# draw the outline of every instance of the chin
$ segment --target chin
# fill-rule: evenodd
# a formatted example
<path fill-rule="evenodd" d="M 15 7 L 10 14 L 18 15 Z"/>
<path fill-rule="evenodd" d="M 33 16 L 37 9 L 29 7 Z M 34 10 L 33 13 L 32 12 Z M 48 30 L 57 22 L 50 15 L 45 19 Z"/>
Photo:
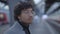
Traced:
<path fill-rule="evenodd" d="M 28 24 L 31 24 L 33 22 L 28 22 Z"/>

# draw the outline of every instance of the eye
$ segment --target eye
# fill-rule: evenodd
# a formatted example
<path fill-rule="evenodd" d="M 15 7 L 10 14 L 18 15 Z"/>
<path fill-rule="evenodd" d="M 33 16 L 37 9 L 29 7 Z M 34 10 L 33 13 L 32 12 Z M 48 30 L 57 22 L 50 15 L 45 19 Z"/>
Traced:
<path fill-rule="evenodd" d="M 36 14 L 33 10 L 32 13 L 33 14 L 35 15 Z"/>
<path fill-rule="evenodd" d="M 29 13 L 29 11 L 25 11 L 24 13 Z"/>

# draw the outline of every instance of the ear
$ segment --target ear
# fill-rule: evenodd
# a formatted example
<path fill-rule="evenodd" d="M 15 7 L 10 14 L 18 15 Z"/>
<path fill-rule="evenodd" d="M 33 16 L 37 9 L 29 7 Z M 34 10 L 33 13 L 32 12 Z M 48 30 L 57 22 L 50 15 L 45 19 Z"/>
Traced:
<path fill-rule="evenodd" d="M 20 16 L 18 16 L 18 19 L 20 19 Z"/>
<path fill-rule="evenodd" d="M 19 15 L 18 17 L 19 21 L 21 21 L 21 17 Z"/>

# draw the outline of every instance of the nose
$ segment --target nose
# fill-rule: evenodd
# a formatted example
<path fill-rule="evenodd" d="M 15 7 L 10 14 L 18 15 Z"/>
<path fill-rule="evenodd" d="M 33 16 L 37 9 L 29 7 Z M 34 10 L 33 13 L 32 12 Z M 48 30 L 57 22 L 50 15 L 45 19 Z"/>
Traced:
<path fill-rule="evenodd" d="M 32 17 L 34 15 L 32 13 L 28 13 L 30 14 L 28 15 Z"/>

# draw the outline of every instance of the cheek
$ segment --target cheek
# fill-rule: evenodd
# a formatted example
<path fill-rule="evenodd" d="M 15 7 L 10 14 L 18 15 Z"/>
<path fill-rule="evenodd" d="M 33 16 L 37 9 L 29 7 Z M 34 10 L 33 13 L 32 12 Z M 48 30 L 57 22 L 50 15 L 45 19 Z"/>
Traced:
<path fill-rule="evenodd" d="M 28 16 L 24 14 L 21 15 L 21 20 L 26 21 L 28 20 Z"/>

